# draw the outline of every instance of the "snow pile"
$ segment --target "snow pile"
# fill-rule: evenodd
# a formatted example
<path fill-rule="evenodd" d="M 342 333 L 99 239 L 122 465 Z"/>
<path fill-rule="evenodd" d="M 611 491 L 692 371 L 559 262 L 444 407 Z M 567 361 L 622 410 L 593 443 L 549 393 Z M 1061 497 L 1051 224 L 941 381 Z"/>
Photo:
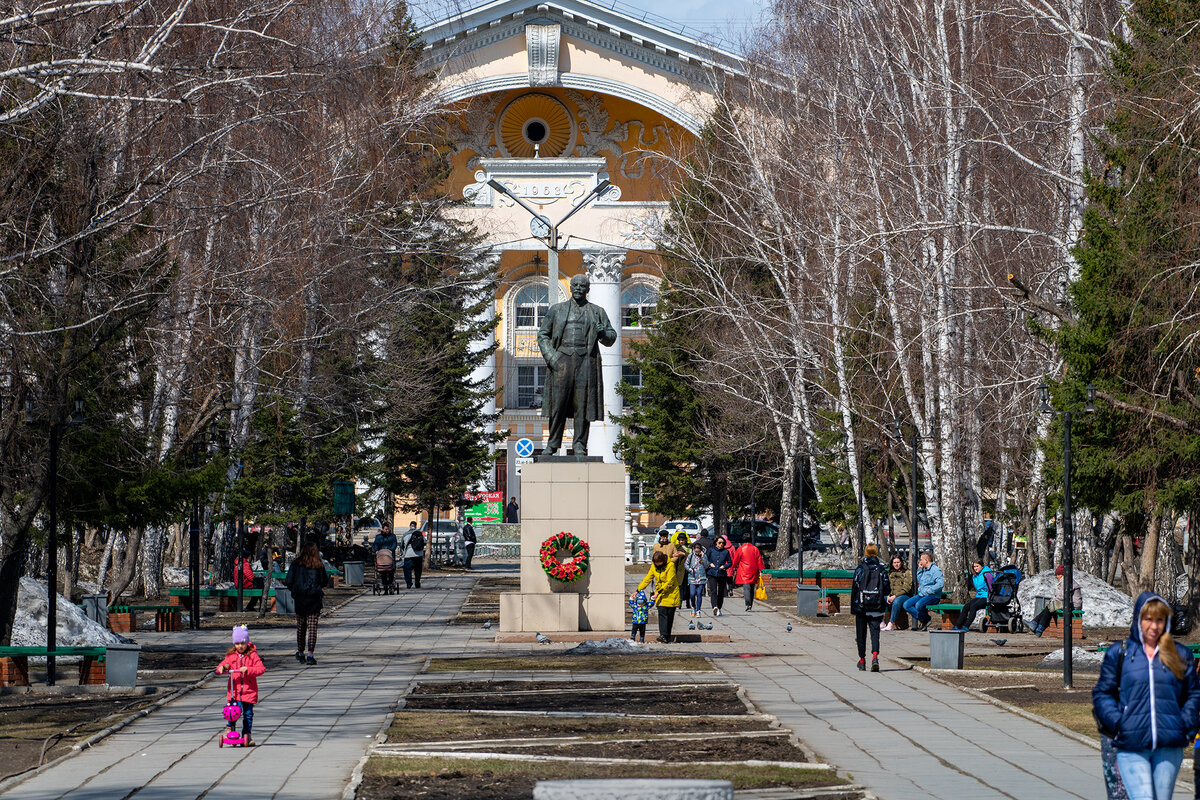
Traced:
<path fill-rule="evenodd" d="M 567 654 L 586 655 L 599 654 L 626 653 L 635 653 L 645 650 L 646 646 L 622 637 L 611 637 L 601 640 L 587 640 L 564 652 Z"/>
<path fill-rule="evenodd" d="M 17 608 L 11 642 L 12 646 L 45 646 L 48 609 L 46 585 L 31 578 L 21 577 L 18 591 Z M 81 609 L 57 594 L 57 625 L 56 642 L 58 646 L 105 646 L 109 644 L 130 643 L 130 640 L 111 632 L 86 617 Z"/>
<path fill-rule="evenodd" d="M 1133 604 L 1132 598 L 1109 585 L 1101 579 L 1077 569 L 1074 574 L 1075 582 L 1081 587 L 1083 598 L 1083 626 L 1089 628 L 1112 627 L 1127 627 L 1131 624 Z M 1023 614 L 1027 620 L 1034 615 L 1035 597 L 1041 596 L 1053 598 L 1057 579 L 1051 570 L 1026 577 L 1021 583 L 1018 592 Z"/>
<path fill-rule="evenodd" d="M 167 566 L 163 568 L 163 579 L 166 585 L 171 586 L 184 586 L 189 584 L 188 568 L 180 567 Z"/>
<path fill-rule="evenodd" d="M 842 551 L 831 547 L 823 550 L 805 550 L 804 555 L 804 570 L 823 569 L 852 569 L 855 565 L 851 550 Z M 794 553 L 777 566 L 772 566 L 773 569 L 792 570 L 797 569 L 799 555 Z"/>
<path fill-rule="evenodd" d="M 1077 647 L 1072 647 L 1072 661 L 1073 667 L 1087 668 L 1091 667 L 1099 668 L 1105 654 Z M 1037 666 L 1044 668 L 1062 667 L 1064 659 L 1064 648 L 1059 648 L 1046 656 Z"/>

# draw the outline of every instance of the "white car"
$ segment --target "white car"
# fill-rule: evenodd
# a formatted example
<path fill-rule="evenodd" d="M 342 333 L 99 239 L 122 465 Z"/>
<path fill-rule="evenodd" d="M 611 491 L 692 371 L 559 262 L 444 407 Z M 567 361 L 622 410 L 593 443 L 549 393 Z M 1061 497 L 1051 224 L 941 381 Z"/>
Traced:
<path fill-rule="evenodd" d="M 677 520 L 671 520 L 663 524 L 659 529 L 660 533 L 664 531 L 668 532 L 671 541 L 675 541 L 676 531 L 682 530 L 687 536 L 689 542 L 694 542 L 696 538 L 703 535 L 705 529 L 698 520 L 692 519 L 679 519 Z"/>

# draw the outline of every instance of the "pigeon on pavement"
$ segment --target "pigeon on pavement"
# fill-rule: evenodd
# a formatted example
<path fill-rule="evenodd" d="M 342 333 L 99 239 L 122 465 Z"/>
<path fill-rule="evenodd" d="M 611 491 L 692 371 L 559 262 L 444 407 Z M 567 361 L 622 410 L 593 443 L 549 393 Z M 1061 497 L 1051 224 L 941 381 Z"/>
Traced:
<path fill-rule="evenodd" d="M 793 628 L 791 624 L 789 622 L 786 626 L 786 630 L 787 632 L 791 632 Z"/>
<path fill-rule="evenodd" d="M 688 630 L 695 630 L 696 628 L 696 624 L 694 621 L 690 621 L 688 626 Z"/>
<path fill-rule="evenodd" d="M 485 629 L 489 629 L 492 627 L 492 623 L 489 619 L 482 624 L 481 628 L 487 630 Z"/>
<path fill-rule="evenodd" d="M 991 642 L 998 646 L 1002 646 L 1006 644 L 1007 639 L 990 639 Z"/>
<path fill-rule="evenodd" d="M 552 641 L 540 632 L 536 632 L 536 641 L 540 644 L 548 644 Z"/>
<path fill-rule="evenodd" d="M 704 628 L 708 630 L 712 630 L 714 626 L 715 625 L 711 622 L 710 622 L 706 625 L 708 626 L 703 626 Z"/>

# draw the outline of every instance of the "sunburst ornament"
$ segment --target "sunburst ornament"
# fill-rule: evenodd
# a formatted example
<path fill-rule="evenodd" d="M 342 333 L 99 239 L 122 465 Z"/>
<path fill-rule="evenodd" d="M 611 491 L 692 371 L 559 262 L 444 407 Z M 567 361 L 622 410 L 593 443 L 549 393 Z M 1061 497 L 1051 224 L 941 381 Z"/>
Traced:
<path fill-rule="evenodd" d="M 500 148 L 504 157 L 530 158 L 536 155 L 542 157 L 556 157 L 573 150 L 576 133 L 576 123 L 566 106 L 552 96 L 541 93 L 527 93 L 513 100 L 501 112 L 498 123 Z"/>

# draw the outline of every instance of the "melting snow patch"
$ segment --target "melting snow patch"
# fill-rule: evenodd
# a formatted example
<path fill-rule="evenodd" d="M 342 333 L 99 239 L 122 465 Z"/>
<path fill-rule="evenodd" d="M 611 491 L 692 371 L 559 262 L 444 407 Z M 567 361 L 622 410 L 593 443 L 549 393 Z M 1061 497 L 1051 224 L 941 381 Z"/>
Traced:
<path fill-rule="evenodd" d="M 1101 579 L 1077 569 L 1074 575 L 1075 582 L 1081 587 L 1083 599 L 1083 626 L 1088 628 L 1111 627 L 1127 627 L 1131 624 L 1133 601 L 1131 597 L 1114 588 Z M 1023 614 L 1027 620 L 1034 616 L 1035 597 L 1042 596 L 1050 598 L 1054 596 L 1057 580 L 1052 570 L 1027 576 L 1021 583 L 1018 592 Z"/>
<path fill-rule="evenodd" d="M 1073 656 L 1072 661 L 1074 666 L 1087 667 L 1099 667 L 1105 654 L 1073 646 L 1072 651 Z M 1064 659 L 1064 649 L 1060 648 L 1048 654 L 1039 664 L 1038 667 L 1061 667 Z"/>
<path fill-rule="evenodd" d="M 587 640 L 564 652 L 568 654 L 584 655 L 602 653 L 637 653 L 646 651 L 646 645 L 637 643 L 630 639 L 619 637 L 611 637 L 601 640 Z"/>
<path fill-rule="evenodd" d="M 17 609 L 11 641 L 13 646 L 45 646 L 48 611 L 46 584 L 22 576 L 18 592 Z M 86 617 L 81 609 L 57 594 L 57 623 L 56 643 L 60 646 L 104 646 L 109 644 L 130 643 L 130 639 L 115 634 Z"/>

